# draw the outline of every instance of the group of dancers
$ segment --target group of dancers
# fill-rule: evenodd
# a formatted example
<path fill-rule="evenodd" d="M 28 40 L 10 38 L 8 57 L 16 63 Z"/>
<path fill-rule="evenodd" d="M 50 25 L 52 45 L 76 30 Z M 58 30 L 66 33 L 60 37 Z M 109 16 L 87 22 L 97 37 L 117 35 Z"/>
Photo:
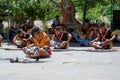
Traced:
<path fill-rule="evenodd" d="M 74 36 L 70 33 L 66 31 L 65 31 L 59 26 L 53 27 L 55 28 L 51 31 L 53 31 L 53 34 L 50 38 L 50 35 L 45 32 L 38 27 L 32 27 L 34 26 L 30 27 L 26 26 L 27 27 L 26 30 L 22 29 L 20 29 L 17 31 L 17 35 L 14 37 L 13 42 L 18 48 L 22 48 L 23 52 L 25 53 L 26 57 L 31 58 L 42 58 L 51 57 L 52 53 L 51 48 L 52 45 L 54 48 L 55 49 L 66 49 L 70 47 L 70 43 L 73 37 Z M 113 48 L 113 40 L 115 39 L 115 35 L 111 30 L 106 27 L 105 23 L 101 23 L 98 25 L 99 29 L 99 30 L 96 38 L 89 42 L 89 45 L 95 48 L 96 49 L 109 49 Z M 0 38 L 0 42 L 2 40 L 1 36 Z"/>

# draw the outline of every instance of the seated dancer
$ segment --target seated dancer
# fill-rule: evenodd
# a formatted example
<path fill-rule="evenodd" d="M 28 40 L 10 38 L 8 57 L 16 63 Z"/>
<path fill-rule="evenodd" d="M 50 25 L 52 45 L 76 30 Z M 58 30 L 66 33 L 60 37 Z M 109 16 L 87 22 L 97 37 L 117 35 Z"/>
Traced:
<path fill-rule="evenodd" d="M 53 24 L 52 24 L 50 29 L 49 30 L 49 34 L 50 40 L 54 34 L 54 31 L 56 26 Z"/>
<path fill-rule="evenodd" d="M 93 23 L 92 25 L 91 23 L 91 26 L 88 30 L 87 32 L 89 41 L 91 41 L 95 39 L 98 35 L 99 30 L 98 25 L 97 23 Z"/>
<path fill-rule="evenodd" d="M 74 32 L 72 33 L 73 37 L 76 41 L 77 42 L 81 43 L 80 44 L 80 46 L 91 46 L 89 44 L 91 40 L 91 37 L 92 39 L 93 35 L 96 35 L 92 32 L 94 31 L 91 31 L 90 27 L 91 29 L 91 24 L 89 20 L 87 19 L 85 19 L 82 25 L 82 28 L 79 28 L 77 32 Z"/>
<path fill-rule="evenodd" d="M 10 43 L 13 43 L 13 40 L 16 34 L 15 29 L 12 25 L 9 30 L 9 39 Z"/>
<path fill-rule="evenodd" d="M 3 38 L 1 34 L 0 35 L 0 47 L 2 47 L 2 42 Z"/>
<path fill-rule="evenodd" d="M 90 40 L 86 37 L 86 33 L 80 29 L 76 32 L 76 31 L 72 33 L 73 38 L 76 42 L 80 43 L 80 46 L 91 46 L 89 44 Z"/>
<path fill-rule="evenodd" d="M 28 43 L 26 40 L 27 39 L 30 37 L 28 33 L 27 35 L 23 30 L 19 29 L 16 36 L 14 37 L 13 42 L 18 48 L 22 48 L 26 46 Z"/>
<path fill-rule="evenodd" d="M 70 39 L 71 41 L 72 35 L 70 33 L 63 31 L 59 26 L 55 28 L 55 33 L 52 39 L 53 42 L 55 38 L 57 39 L 56 42 L 52 43 L 54 44 L 54 48 L 57 49 L 65 49 L 69 47 Z"/>
<path fill-rule="evenodd" d="M 73 37 L 76 41 L 80 43 L 81 46 L 89 46 L 89 42 L 91 42 L 87 39 L 86 38 L 85 32 L 84 34 L 82 31 L 78 34 L 74 33 L 72 33 Z"/>
<path fill-rule="evenodd" d="M 26 55 L 26 57 L 31 58 L 35 59 L 33 58 L 39 58 L 37 59 L 42 58 L 50 57 L 52 54 L 50 48 L 50 42 L 49 38 L 47 34 L 37 27 L 33 27 L 32 32 L 32 36 L 34 41 L 33 44 L 32 44 L 28 46 L 23 48 L 23 50 Z"/>
<path fill-rule="evenodd" d="M 105 26 L 105 23 L 100 23 L 99 26 L 99 33 L 97 38 L 90 42 L 90 45 L 95 48 L 98 49 L 111 49 L 113 46 L 112 40 L 113 41 L 115 37 L 114 33 L 112 33 L 112 31 Z"/>

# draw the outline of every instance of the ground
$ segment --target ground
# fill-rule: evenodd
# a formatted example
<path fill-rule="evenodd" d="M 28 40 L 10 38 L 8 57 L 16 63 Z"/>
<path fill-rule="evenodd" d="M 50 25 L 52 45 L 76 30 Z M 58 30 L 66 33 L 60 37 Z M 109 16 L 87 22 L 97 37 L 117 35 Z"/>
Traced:
<path fill-rule="evenodd" d="M 120 50 L 113 51 L 95 52 L 89 52 L 88 49 L 93 49 L 90 47 L 71 47 L 69 48 L 73 50 L 67 51 L 53 51 L 53 54 L 51 58 L 43 59 L 39 60 L 39 62 L 34 62 L 35 60 L 28 59 L 28 60 L 33 61 L 33 63 L 10 63 L 8 59 L 10 58 L 14 58 L 19 57 L 20 60 L 22 58 L 26 59 L 26 58 L 22 50 L 4 50 L 3 47 L 16 48 L 15 46 L 11 45 L 7 46 L 9 45 L 4 44 L 2 48 L 0 50 L 0 80 L 120 80 Z"/>

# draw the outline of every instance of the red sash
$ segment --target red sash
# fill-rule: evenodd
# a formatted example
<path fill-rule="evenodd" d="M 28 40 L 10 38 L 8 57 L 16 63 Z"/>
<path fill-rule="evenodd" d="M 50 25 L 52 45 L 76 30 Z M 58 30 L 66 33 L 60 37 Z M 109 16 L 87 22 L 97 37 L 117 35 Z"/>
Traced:
<path fill-rule="evenodd" d="M 59 34 L 61 35 L 56 35 L 58 40 L 58 41 L 62 42 L 63 33 Z"/>
<path fill-rule="evenodd" d="M 103 33 L 100 29 L 100 33 L 101 35 L 102 41 L 105 41 L 107 39 L 105 38 L 109 30 L 110 29 L 106 29 L 105 33 Z"/>

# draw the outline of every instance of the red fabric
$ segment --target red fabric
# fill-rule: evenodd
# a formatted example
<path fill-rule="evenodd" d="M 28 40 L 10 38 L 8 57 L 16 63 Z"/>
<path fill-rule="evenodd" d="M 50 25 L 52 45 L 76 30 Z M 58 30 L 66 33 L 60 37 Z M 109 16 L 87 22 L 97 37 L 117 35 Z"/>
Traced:
<path fill-rule="evenodd" d="M 52 56 L 52 52 L 50 48 L 48 50 L 49 56 Z"/>
<path fill-rule="evenodd" d="M 102 41 L 105 41 L 105 38 L 109 30 L 107 28 L 105 32 L 102 32 L 100 29 L 100 33 L 102 37 Z"/>

